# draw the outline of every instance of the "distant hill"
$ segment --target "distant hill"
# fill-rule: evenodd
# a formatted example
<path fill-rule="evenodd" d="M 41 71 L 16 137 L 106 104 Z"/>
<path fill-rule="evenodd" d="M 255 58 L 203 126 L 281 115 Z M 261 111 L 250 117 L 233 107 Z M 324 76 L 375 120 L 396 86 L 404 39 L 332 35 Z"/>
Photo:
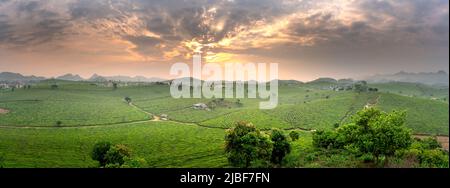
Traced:
<path fill-rule="evenodd" d="M 324 77 L 326 78 L 319 78 L 308 83 L 337 83 L 338 81 L 336 79 L 332 78 L 328 78 Z"/>
<path fill-rule="evenodd" d="M 95 74 L 93 74 L 88 80 L 88 81 L 95 82 L 104 82 L 108 81 L 105 77 Z"/>
<path fill-rule="evenodd" d="M 113 76 L 109 77 L 105 77 L 106 79 L 115 81 L 132 82 L 157 82 L 164 81 L 166 80 L 154 77 L 149 78 L 142 76 L 128 77 L 130 76 Z"/>
<path fill-rule="evenodd" d="M 338 82 L 338 84 L 353 84 L 355 81 L 352 79 L 340 79 L 336 82 Z"/>
<path fill-rule="evenodd" d="M 279 84 L 282 85 L 300 85 L 304 84 L 303 82 L 295 80 L 278 80 Z"/>
<path fill-rule="evenodd" d="M 396 82 L 423 83 L 421 84 L 433 85 L 448 86 L 449 84 L 449 76 L 445 71 L 431 72 L 410 73 L 402 71 L 394 74 L 381 74 L 368 77 L 365 80 L 372 83 L 382 83 L 395 81 Z"/>
<path fill-rule="evenodd" d="M 83 81 L 84 79 L 78 75 L 69 74 L 65 74 L 65 75 L 60 76 L 55 79 L 70 81 Z"/>
<path fill-rule="evenodd" d="M 111 81 L 130 82 L 160 82 L 165 81 L 164 79 L 153 77 L 149 78 L 142 76 L 137 76 L 133 77 L 127 76 L 101 76 L 97 74 L 93 74 L 88 80 L 88 81 L 99 82 Z"/>
<path fill-rule="evenodd" d="M 1 72 L 0 75 L 0 81 L 13 82 L 18 82 L 16 81 L 23 82 L 34 81 L 38 81 L 46 79 L 45 77 L 38 77 L 33 75 L 29 76 L 25 76 L 21 74 L 17 73 L 7 72 Z"/>

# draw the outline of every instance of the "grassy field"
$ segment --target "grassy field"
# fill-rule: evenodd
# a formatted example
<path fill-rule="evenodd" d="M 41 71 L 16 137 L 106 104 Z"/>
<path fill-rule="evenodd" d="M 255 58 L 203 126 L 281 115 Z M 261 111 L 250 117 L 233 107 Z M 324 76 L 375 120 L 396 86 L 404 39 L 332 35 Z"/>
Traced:
<path fill-rule="evenodd" d="M 332 91 L 328 89 L 330 84 L 325 82 L 302 84 L 290 84 L 279 86 L 279 106 L 272 110 L 258 110 L 259 99 L 241 99 L 238 106 L 236 99 L 226 99 L 218 104 L 212 99 L 173 99 L 170 95 L 168 85 L 148 85 L 121 87 L 117 89 L 87 82 L 75 82 L 50 80 L 35 85 L 30 89 L 17 89 L 13 92 L 4 90 L 0 94 L 0 108 L 9 112 L 0 115 L 0 154 L 4 159 L 4 167 L 95 167 L 96 163 L 89 156 L 92 147 L 98 141 L 108 141 L 125 144 L 133 150 L 134 155 L 145 159 L 150 167 L 227 167 L 227 161 L 223 151 L 225 130 L 231 127 L 238 121 L 247 121 L 264 130 L 275 128 L 300 131 L 301 139 L 293 143 L 293 152 L 288 157 L 289 163 L 285 166 L 296 167 L 319 167 L 336 166 L 336 161 L 348 161 L 339 165 L 343 167 L 355 167 L 348 155 L 330 155 L 311 150 L 311 134 L 303 130 L 333 129 L 337 123 L 341 125 L 349 121 L 354 113 L 368 105 L 387 111 L 396 110 L 407 110 L 407 125 L 416 133 L 423 133 L 448 135 L 449 130 L 448 111 L 448 102 L 442 98 L 448 97 L 448 89 L 437 88 L 429 86 L 399 83 L 391 83 L 370 85 L 379 88 L 379 92 Z M 194 103 L 217 104 L 212 110 L 198 110 L 191 108 Z M 167 114 L 170 121 L 153 121 L 150 114 Z M 124 101 L 124 97 L 131 97 L 133 105 L 129 105 Z M 330 156 L 319 160 L 316 155 Z M 52 84 L 58 84 L 58 89 L 51 89 Z"/>
<path fill-rule="evenodd" d="M 90 152 L 94 144 L 98 141 L 107 141 L 124 144 L 131 148 L 135 156 L 143 158 L 147 161 L 149 167 L 223 167 L 227 165 L 225 157 L 223 153 L 223 143 L 224 131 L 219 129 L 204 128 L 192 125 L 179 124 L 168 122 L 149 122 L 147 123 L 129 124 L 99 127 L 69 128 L 13 129 L 15 128 L 0 129 L 0 150 L 4 155 L 5 161 L 5 167 L 95 167 L 97 163 L 90 158 Z"/>
<path fill-rule="evenodd" d="M 400 110 L 405 110 L 407 113 L 407 120 L 406 124 L 413 130 L 418 133 L 441 134 L 448 135 L 449 131 L 449 107 L 447 103 L 440 101 L 431 100 L 423 99 L 401 96 L 393 94 L 382 94 L 380 98 L 377 106 L 381 109 L 385 111 Z"/>

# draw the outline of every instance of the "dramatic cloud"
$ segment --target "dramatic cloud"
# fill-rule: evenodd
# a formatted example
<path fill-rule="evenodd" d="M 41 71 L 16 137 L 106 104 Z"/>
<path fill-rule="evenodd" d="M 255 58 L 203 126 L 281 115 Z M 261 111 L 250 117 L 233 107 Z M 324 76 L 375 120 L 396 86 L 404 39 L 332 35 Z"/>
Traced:
<path fill-rule="evenodd" d="M 352 71 L 341 71 L 352 68 L 367 69 L 366 73 L 371 73 L 373 66 L 382 66 L 396 63 L 396 69 L 426 70 L 443 69 L 448 71 L 449 17 L 447 0 L 399 0 L 395 1 L 379 0 L 197 0 L 107 0 L 103 1 L 81 0 L 45 0 L 41 1 L 19 0 L 0 0 L 0 51 L 11 53 L 33 52 L 42 56 L 55 54 L 60 57 L 63 53 L 69 58 L 77 58 L 87 62 L 149 62 L 170 63 L 189 60 L 193 53 L 202 53 L 209 62 L 273 60 L 286 65 L 287 69 L 297 68 L 302 69 L 322 68 L 324 74 L 340 71 L 339 77 Z M 0 60 L 3 68 L 7 62 Z M 385 71 L 381 67 L 375 71 Z"/>

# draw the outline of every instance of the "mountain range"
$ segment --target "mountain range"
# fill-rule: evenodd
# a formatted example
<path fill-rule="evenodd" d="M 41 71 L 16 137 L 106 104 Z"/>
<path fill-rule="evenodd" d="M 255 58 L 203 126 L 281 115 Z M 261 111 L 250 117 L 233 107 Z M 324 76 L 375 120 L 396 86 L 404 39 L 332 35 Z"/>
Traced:
<path fill-rule="evenodd" d="M 103 76 L 96 74 L 92 75 L 89 79 L 85 79 L 80 76 L 76 74 L 64 74 L 66 75 L 59 76 L 54 78 L 54 79 L 70 81 L 84 81 L 103 82 L 110 81 L 133 82 L 156 82 L 165 81 L 164 79 L 153 77 L 149 78 L 142 76 L 128 77 L 130 76 Z M 52 79 L 50 78 L 33 76 L 25 76 L 21 74 L 17 73 L 7 72 L 1 72 L 0 75 L 0 81 L 9 82 L 22 82 L 39 81 L 47 79 Z"/>
<path fill-rule="evenodd" d="M 444 71 L 432 72 L 427 72 L 411 73 L 403 71 L 393 74 L 379 74 L 371 76 L 366 77 L 362 79 L 367 81 L 370 83 L 400 82 L 420 83 L 430 85 L 445 86 L 449 86 L 449 77 L 448 73 Z M 85 79 L 80 76 L 76 74 L 67 74 L 60 76 L 56 77 L 55 79 L 71 81 L 80 81 L 103 82 L 110 81 L 133 82 L 161 82 L 166 80 L 164 79 L 153 77 L 136 76 L 132 77 L 128 76 L 102 76 L 97 74 L 93 74 L 90 78 Z M 31 75 L 32 76 L 25 76 L 21 74 L 17 73 L 9 72 L 0 72 L 0 81 L 7 82 L 28 82 L 39 81 L 44 80 L 49 78 Z M 354 81 L 351 79 L 344 79 L 338 80 L 331 78 L 320 78 L 313 81 L 312 82 L 350 83 Z M 294 83 L 294 80 L 289 81 Z"/>
<path fill-rule="evenodd" d="M 38 77 L 33 75 L 29 76 L 25 76 L 18 73 L 6 72 L 0 72 L 0 81 L 18 82 L 22 82 L 37 81 L 44 80 L 47 78 L 43 77 Z"/>
<path fill-rule="evenodd" d="M 420 83 L 429 85 L 448 86 L 449 86 L 449 77 L 448 73 L 444 71 L 432 72 L 425 72 L 413 73 L 402 71 L 394 74 L 380 74 L 364 78 L 364 80 L 368 81 L 369 82 L 376 82 L 380 83 L 396 81 L 397 82 L 401 82 Z"/>

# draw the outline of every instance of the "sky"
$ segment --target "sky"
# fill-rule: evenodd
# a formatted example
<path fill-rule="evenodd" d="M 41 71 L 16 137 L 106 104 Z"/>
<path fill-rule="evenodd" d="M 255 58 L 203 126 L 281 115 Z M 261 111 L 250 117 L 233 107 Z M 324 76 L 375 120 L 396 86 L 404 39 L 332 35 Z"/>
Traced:
<path fill-rule="evenodd" d="M 178 62 L 191 63 L 193 54 L 202 54 L 204 63 L 279 63 L 279 79 L 295 79 L 305 81 L 321 77 L 352 78 L 381 73 L 393 73 L 401 71 L 414 72 L 429 72 L 441 70 L 449 71 L 449 0 L 243 0 L 38 0 L 0 0 L 0 72 L 6 71 L 17 72 L 27 75 L 56 76 L 68 73 L 78 74 L 86 78 L 95 73 L 106 76 L 119 75 L 157 77 L 168 78 L 171 65 Z"/>

